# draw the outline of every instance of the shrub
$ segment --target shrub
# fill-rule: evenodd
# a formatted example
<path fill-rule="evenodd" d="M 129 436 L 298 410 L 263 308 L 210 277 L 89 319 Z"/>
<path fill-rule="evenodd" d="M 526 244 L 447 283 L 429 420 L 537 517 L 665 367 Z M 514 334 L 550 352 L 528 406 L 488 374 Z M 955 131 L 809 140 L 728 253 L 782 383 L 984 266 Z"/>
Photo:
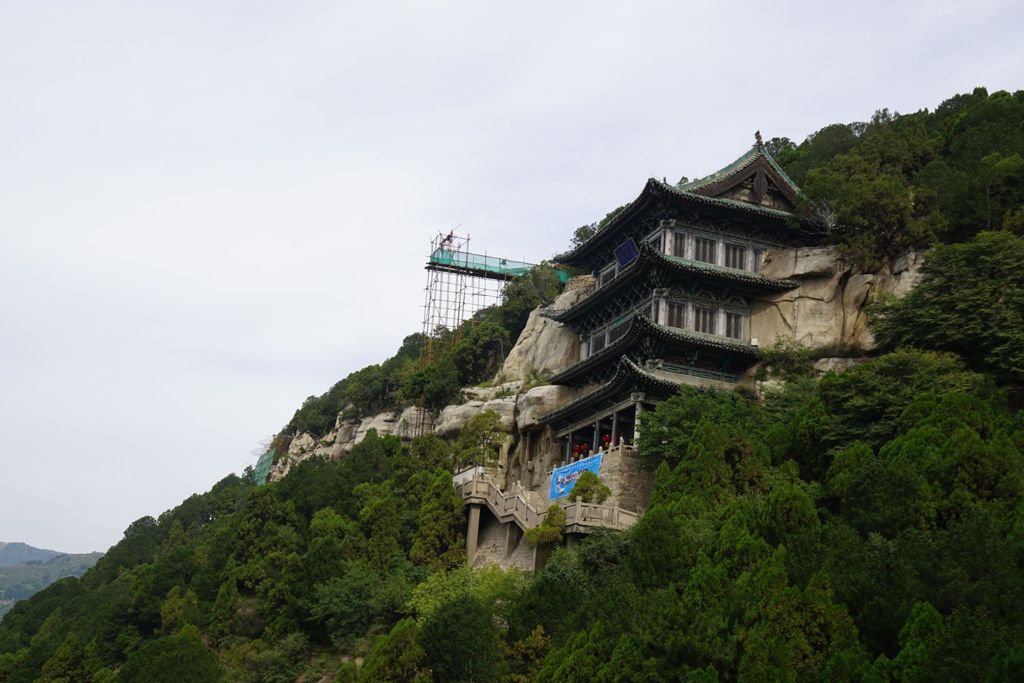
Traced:
<path fill-rule="evenodd" d="M 603 503 L 611 494 L 610 488 L 602 482 L 598 476 L 589 470 L 583 472 L 577 480 L 569 495 L 569 500 L 587 503 Z"/>
<path fill-rule="evenodd" d="M 563 531 L 566 523 L 566 518 L 564 510 L 559 505 L 551 505 L 546 512 L 544 520 L 540 526 L 528 530 L 524 533 L 528 541 L 534 544 L 550 543 L 560 540 Z"/>

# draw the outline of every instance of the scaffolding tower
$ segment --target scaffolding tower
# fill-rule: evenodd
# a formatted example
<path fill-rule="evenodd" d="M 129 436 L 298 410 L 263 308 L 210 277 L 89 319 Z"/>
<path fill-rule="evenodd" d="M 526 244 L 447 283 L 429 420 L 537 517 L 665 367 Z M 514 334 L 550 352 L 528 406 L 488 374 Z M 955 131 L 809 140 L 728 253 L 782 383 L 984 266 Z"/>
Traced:
<path fill-rule="evenodd" d="M 527 262 L 471 253 L 469 249 L 470 237 L 457 235 L 452 231 L 446 234 L 438 233 L 431 241 L 431 249 L 426 266 L 427 280 L 423 310 L 423 333 L 426 340 L 424 359 L 428 362 L 433 361 L 443 348 L 457 341 L 464 322 L 472 320 L 481 310 L 500 303 L 505 286 L 512 279 L 525 275 L 534 265 Z"/>
<path fill-rule="evenodd" d="M 456 342 L 465 330 L 465 322 L 473 320 L 481 310 L 501 303 L 506 284 L 513 279 L 527 274 L 534 265 L 526 262 L 473 253 L 469 251 L 470 235 L 461 236 L 450 230 L 447 234 L 439 232 L 431 241 L 430 253 L 426 264 L 427 280 L 423 310 L 423 333 L 425 340 L 421 361 L 424 366 L 434 361 L 448 348 Z M 414 433 L 419 436 L 426 430 L 424 402 L 421 398 Z"/>

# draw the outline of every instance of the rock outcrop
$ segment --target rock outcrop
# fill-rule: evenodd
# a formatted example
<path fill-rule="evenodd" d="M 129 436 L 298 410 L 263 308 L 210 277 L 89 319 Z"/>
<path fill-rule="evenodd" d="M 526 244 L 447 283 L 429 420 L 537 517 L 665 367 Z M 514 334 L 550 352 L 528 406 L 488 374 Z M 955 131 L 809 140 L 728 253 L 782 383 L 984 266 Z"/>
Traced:
<path fill-rule="evenodd" d="M 579 361 L 579 338 L 571 328 L 541 315 L 541 308 L 531 312 L 526 325 L 515 345 L 505 360 L 497 376 L 506 380 L 527 380 L 533 375 L 550 376 Z M 588 275 L 574 278 L 568 283 L 564 292 L 557 297 L 550 308 L 558 310 L 571 307 L 593 290 L 594 278 Z"/>
<path fill-rule="evenodd" d="M 575 393 L 571 388 L 561 385 L 542 385 L 530 389 L 516 398 L 516 426 L 519 431 L 526 431 L 536 428 L 542 415 L 570 401 Z"/>
<path fill-rule="evenodd" d="M 462 430 L 471 419 L 483 410 L 484 401 L 469 401 L 463 404 L 446 406 L 441 412 L 435 425 L 434 432 L 443 438 L 453 438 Z"/>
<path fill-rule="evenodd" d="M 771 251 L 767 254 L 762 272 L 769 277 L 793 280 L 800 284 L 797 288 L 755 302 L 752 307 L 751 335 L 762 347 L 771 345 L 780 338 L 792 338 L 802 345 L 816 347 L 830 345 L 870 349 L 875 343 L 867 327 L 865 307 L 881 293 L 905 294 L 918 280 L 922 253 L 911 251 L 874 272 L 864 272 L 847 264 L 832 246 L 792 250 Z"/>

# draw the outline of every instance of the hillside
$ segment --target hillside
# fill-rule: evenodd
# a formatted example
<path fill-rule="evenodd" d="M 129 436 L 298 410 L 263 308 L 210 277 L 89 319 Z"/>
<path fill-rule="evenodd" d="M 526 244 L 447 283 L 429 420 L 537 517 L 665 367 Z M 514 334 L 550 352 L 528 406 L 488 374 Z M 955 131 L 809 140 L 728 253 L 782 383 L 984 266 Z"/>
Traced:
<path fill-rule="evenodd" d="M 18 542 L 4 543 L 0 541 L 0 567 L 4 567 L 27 563 L 28 562 L 45 562 L 62 554 L 56 551 L 36 548 L 26 544 Z"/>
<path fill-rule="evenodd" d="M 37 553 L 49 558 L 44 560 L 32 560 L 0 566 L 0 617 L 10 610 L 17 601 L 26 599 L 61 578 L 82 576 L 101 557 L 103 553 L 73 554 L 62 554 L 51 551 L 41 551 Z"/>
<path fill-rule="evenodd" d="M 1024 360 L 1024 94 L 975 92 L 905 117 L 881 112 L 869 122 L 829 125 L 800 144 L 770 140 L 781 163 L 807 189 L 806 208 L 830 224 L 829 238 L 849 259 L 869 265 L 890 259 L 909 246 L 930 248 L 916 287 L 902 298 L 882 297 L 867 308 L 878 347 L 843 373 L 814 371 L 815 350 L 781 345 L 765 351 L 761 392 L 684 388 L 645 416 L 637 453 L 654 483 L 646 513 L 632 529 L 565 544 L 555 514 L 541 529 L 554 546 L 545 567 L 534 573 L 466 568 L 465 512 L 450 478 L 453 463 L 486 460 L 495 450 L 498 416 L 482 412 L 446 441 L 433 433 L 406 441 L 371 429 L 342 458 L 309 457 L 264 487 L 233 474 L 158 517 L 143 517 L 82 577 L 61 580 L 14 607 L 0 623 L 0 681 L 592 681 L 840 680 L 845 681 L 1019 680 L 1024 667 L 1024 524 L 1024 414 L 1020 413 Z M 414 362 L 425 340 L 414 334 L 391 359 L 351 374 L 321 396 L 308 398 L 281 433 L 327 434 L 344 414 L 359 418 L 421 398 L 434 409 L 458 398 L 461 387 L 491 380 L 535 307 L 550 302 L 557 289 L 541 267 L 425 366 Z"/>

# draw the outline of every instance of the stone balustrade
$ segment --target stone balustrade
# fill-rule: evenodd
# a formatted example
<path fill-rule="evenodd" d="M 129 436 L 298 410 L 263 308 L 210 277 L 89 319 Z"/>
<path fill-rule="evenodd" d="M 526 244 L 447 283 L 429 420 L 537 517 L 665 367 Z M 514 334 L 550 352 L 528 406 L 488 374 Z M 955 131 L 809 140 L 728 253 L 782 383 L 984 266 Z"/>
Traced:
<path fill-rule="evenodd" d="M 456 485 L 456 489 L 468 505 L 485 505 L 501 523 L 513 522 L 524 531 L 542 525 L 546 510 L 539 510 L 529 503 L 523 495 L 514 493 L 506 494 L 491 481 L 483 476 L 475 476 Z M 568 502 L 563 506 L 566 516 L 565 533 L 590 533 L 599 528 L 622 530 L 634 526 L 640 514 L 612 505 L 577 502 Z"/>

